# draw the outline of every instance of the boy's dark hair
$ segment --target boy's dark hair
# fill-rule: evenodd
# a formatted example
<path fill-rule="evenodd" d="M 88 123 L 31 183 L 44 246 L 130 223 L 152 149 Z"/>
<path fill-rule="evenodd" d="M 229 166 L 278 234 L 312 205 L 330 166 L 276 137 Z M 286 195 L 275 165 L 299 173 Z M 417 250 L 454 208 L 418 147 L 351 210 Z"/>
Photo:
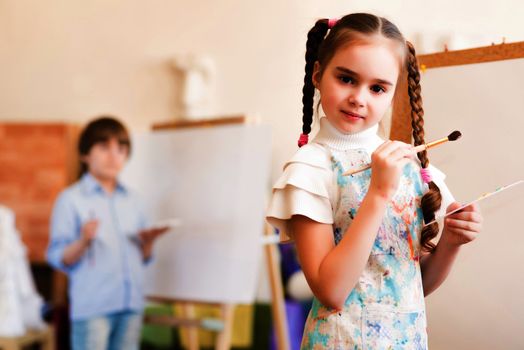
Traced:
<path fill-rule="evenodd" d="M 117 139 L 119 144 L 127 146 L 128 150 L 128 154 L 131 154 L 131 141 L 127 130 L 123 124 L 115 118 L 110 116 L 102 116 L 90 121 L 81 132 L 78 143 L 78 151 L 81 158 L 89 154 L 90 151 L 95 144 L 106 142 L 113 138 Z M 79 176 L 81 176 L 88 171 L 87 165 L 80 159 L 80 167 Z"/>

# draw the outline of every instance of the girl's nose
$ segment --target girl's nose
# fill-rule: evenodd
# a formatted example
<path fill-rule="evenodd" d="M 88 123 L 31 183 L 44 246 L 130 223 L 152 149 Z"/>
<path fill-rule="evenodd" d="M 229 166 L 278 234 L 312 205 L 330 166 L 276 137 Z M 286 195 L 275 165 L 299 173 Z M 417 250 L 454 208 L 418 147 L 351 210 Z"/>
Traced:
<path fill-rule="evenodd" d="M 364 93 L 363 89 L 355 89 L 350 92 L 350 93 L 348 97 L 348 101 L 352 107 L 357 107 L 355 108 L 363 107 L 364 105 Z"/>

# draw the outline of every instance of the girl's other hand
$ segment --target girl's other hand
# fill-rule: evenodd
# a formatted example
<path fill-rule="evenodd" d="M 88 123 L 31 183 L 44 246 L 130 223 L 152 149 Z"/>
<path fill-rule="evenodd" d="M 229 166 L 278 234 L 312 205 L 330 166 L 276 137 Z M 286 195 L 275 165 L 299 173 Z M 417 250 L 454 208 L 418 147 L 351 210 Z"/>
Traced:
<path fill-rule="evenodd" d="M 369 191 L 378 195 L 388 200 L 394 195 L 398 187 L 400 176 L 405 165 L 410 162 L 414 154 L 413 146 L 399 141 L 386 141 L 375 150 L 371 157 L 372 171 L 370 189 Z"/>
<path fill-rule="evenodd" d="M 455 213 L 445 218 L 443 231 L 441 241 L 442 243 L 452 247 L 456 247 L 473 241 L 481 231 L 483 218 L 482 217 L 478 204 L 474 203 Z M 454 202 L 447 207 L 447 212 L 453 211 L 461 206 L 458 202 Z"/>

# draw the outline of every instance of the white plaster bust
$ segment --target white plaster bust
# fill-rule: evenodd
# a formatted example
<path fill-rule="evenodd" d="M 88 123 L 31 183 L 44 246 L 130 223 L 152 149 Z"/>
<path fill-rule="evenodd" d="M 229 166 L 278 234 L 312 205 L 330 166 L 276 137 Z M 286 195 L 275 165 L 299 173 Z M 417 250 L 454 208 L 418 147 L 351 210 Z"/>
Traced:
<path fill-rule="evenodd" d="M 215 115 L 214 105 L 216 69 L 214 61 L 209 56 L 188 54 L 178 56 L 173 59 L 173 67 L 182 73 L 183 80 L 180 98 L 179 112 L 182 118 L 193 119 L 207 118 Z"/>

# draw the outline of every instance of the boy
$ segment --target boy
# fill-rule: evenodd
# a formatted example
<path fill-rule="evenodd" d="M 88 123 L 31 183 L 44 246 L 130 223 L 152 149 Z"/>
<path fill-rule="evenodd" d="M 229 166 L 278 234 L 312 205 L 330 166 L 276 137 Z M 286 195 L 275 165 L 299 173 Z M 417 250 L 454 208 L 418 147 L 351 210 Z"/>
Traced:
<path fill-rule="evenodd" d="M 109 117 L 101 117 L 89 123 L 81 133 L 78 148 L 81 164 L 81 178 L 61 193 L 56 201 L 51 220 L 51 236 L 46 257 L 52 266 L 65 272 L 69 278 L 70 313 L 72 322 L 71 342 L 73 350 L 138 349 L 141 330 L 144 296 L 143 285 L 144 267 L 150 259 L 154 240 L 168 229 L 146 229 L 147 221 L 140 199 L 119 181 L 118 177 L 131 152 L 130 138 L 124 126 L 116 119 Z"/>

